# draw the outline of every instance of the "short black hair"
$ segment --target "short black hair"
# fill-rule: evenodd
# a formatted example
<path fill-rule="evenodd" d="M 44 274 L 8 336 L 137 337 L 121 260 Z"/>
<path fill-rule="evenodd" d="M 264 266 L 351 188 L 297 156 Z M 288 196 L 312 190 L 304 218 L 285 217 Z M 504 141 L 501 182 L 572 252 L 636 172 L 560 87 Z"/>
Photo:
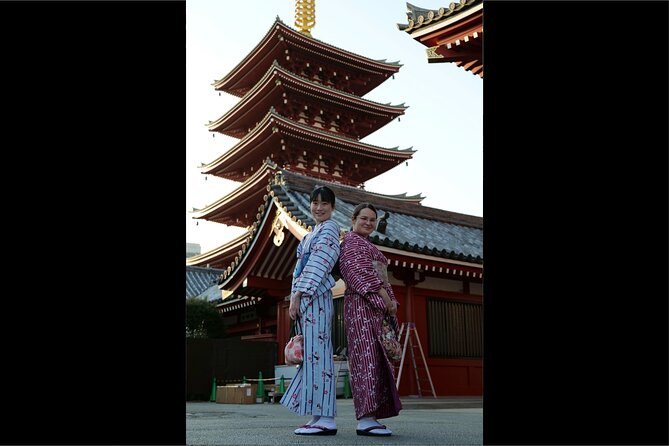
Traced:
<path fill-rule="evenodd" d="M 334 209 L 335 205 L 335 194 L 328 186 L 316 185 L 310 195 L 310 202 L 316 201 L 320 197 L 321 200 L 327 202 L 331 204 Z"/>

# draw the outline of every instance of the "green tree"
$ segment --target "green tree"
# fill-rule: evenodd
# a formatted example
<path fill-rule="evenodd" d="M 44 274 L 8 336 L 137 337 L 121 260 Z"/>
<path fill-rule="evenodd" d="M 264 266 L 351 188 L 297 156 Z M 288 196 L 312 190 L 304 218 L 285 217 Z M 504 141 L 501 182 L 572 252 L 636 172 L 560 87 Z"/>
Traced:
<path fill-rule="evenodd" d="M 198 298 L 188 298 L 186 301 L 186 337 L 195 338 L 221 338 L 225 337 L 225 329 L 223 320 L 214 303 Z"/>

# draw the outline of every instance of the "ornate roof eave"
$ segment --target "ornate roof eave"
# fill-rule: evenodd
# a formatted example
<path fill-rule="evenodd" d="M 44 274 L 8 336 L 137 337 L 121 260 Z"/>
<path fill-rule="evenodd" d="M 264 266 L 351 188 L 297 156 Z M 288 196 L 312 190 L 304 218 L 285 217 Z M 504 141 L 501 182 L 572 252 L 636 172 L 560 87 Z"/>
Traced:
<path fill-rule="evenodd" d="M 224 270 L 218 281 L 219 288 L 223 290 L 223 300 L 231 295 L 235 288 L 241 285 L 254 265 L 252 261 L 248 261 L 250 253 L 255 249 L 262 250 L 262 246 L 258 247 L 259 244 L 262 245 L 267 243 L 267 239 L 258 236 L 263 232 L 267 232 L 266 224 L 268 219 L 271 202 L 268 196 L 268 200 L 260 206 L 256 221 L 251 225 L 244 244 L 241 249 L 227 267 L 224 264 L 222 268 Z M 224 285 L 228 283 L 234 278 L 238 278 L 234 288 L 229 288 Z"/>
<path fill-rule="evenodd" d="M 219 312 L 223 313 L 228 313 L 233 311 L 251 307 L 258 304 L 262 299 L 261 297 L 241 295 L 231 295 L 221 302 L 215 305 Z"/>
<path fill-rule="evenodd" d="M 463 262 L 442 257 L 438 257 L 426 255 L 422 255 L 402 250 L 396 250 L 374 243 L 377 247 L 389 259 L 389 265 L 405 269 L 413 270 L 417 273 L 433 273 L 449 275 L 454 278 L 459 277 L 477 280 L 482 280 L 484 275 L 484 268 L 482 262 L 478 263 Z"/>
<path fill-rule="evenodd" d="M 375 244 L 377 247 L 389 260 L 389 265 L 393 265 L 402 268 L 414 270 L 417 272 L 431 272 L 441 274 L 449 274 L 453 276 L 476 279 L 483 279 L 484 274 L 482 261 L 479 263 L 463 262 L 442 257 L 438 257 L 422 255 L 400 250 L 396 250 Z"/>
<path fill-rule="evenodd" d="M 201 166 L 203 173 L 210 174 L 237 181 L 239 178 L 226 176 L 224 167 L 242 163 L 246 166 L 250 164 L 243 161 L 244 155 L 250 156 L 252 152 L 248 149 L 258 149 L 257 141 L 270 138 L 273 133 L 282 131 L 288 133 L 299 135 L 304 139 L 310 138 L 315 144 L 345 153 L 349 158 L 352 154 L 358 154 L 367 158 L 374 159 L 378 162 L 386 164 L 384 172 L 398 164 L 411 158 L 416 151 L 411 148 L 402 150 L 385 148 L 364 143 L 344 136 L 338 135 L 296 122 L 280 115 L 271 109 L 259 124 L 235 145 L 211 163 Z M 361 180 L 363 182 L 381 173 L 377 173 Z M 261 154 L 263 159 L 267 158 L 266 154 Z M 384 169 L 383 165 L 378 168 Z"/>
<path fill-rule="evenodd" d="M 313 81 L 297 75 L 283 68 L 275 61 L 260 81 L 242 97 L 240 101 L 221 117 L 206 124 L 210 131 L 216 131 L 232 137 L 239 138 L 239 132 L 232 131 L 241 126 L 233 124 L 243 115 L 246 120 L 251 119 L 255 124 L 255 119 L 250 115 L 249 110 L 260 106 L 262 98 L 267 97 L 272 90 L 287 88 L 300 93 L 313 95 L 316 99 L 325 100 L 329 103 L 335 104 L 345 109 L 354 109 L 375 117 L 380 118 L 380 124 L 368 130 L 361 137 L 369 135 L 397 117 L 401 116 L 408 107 L 404 103 L 396 105 L 388 104 L 383 104 L 359 97 Z M 282 81 L 286 82 L 285 87 Z"/>
<path fill-rule="evenodd" d="M 271 26 L 266 33 L 251 51 L 233 68 L 224 76 L 220 79 L 216 80 L 211 84 L 215 90 L 223 91 L 238 96 L 237 94 L 229 90 L 231 84 L 239 74 L 249 70 L 245 67 L 252 66 L 253 61 L 258 55 L 263 53 L 269 44 L 277 45 L 277 42 L 273 42 L 271 39 L 278 29 L 288 28 L 277 15 L 274 23 Z"/>
<path fill-rule="evenodd" d="M 387 62 L 383 60 L 377 60 L 368 58 L 337 47 L 299 32 L 288 26 L 277 17 L 271 27 L 262 39 L 248 54 L 244 59 L 222 78 L 211 83 L 215 90 L 223 91 L 236 96 L 240 96 L 236 89 L 235 85 L 251 67 L 257 66 L 256 59 L 264 55 L 268 47 L 278 45 L 281 39 L 290 41 L 306 50 L 319 54 L 328 53 L 337 55 L 339 59 L 338 63 L 348 65 L 357 69 L 379 75 L 383 74 L 386 78 L 398 72 L 402 65 L 397 62 Z M 379 85 L 379 83 L 370 88 L 369 91 Z M 278 40 L 273 41 L 274 37 Z"/>
<path fill-rule="evenodd" d="M 378 193 L 376 192 L 363 190 L 362 192 L 366 195 L 377 197 L 381 199 L 388 200 L 398 201 L 398 202 L 414 204 L 420 206 L 420 203 L 426 198 L 419 193 L 414 195 L 409 196 L 405 193 L 399 194 L 395 194 L 391 195 Z M 351 186 L 341 185 L 344 187 L 349 187 Z"/>
<path fill-rule="evenodd" d="M 420 28 L 422 33 L 432 32 L 437 23 L 439 28 L 460 20 L 468 15 L 474 14 L 483 8 L 483 0 L 461 0 L 458 2 L 451 2 L 447 8 L 441 7 L 435 10 L 422 8 L 414 5 L 410 3 L 406 2 L 408 24 L 396 24 L 399 30 L 415 36 Z"/>
<path fill-rule="evenodd" d="M 460 3 L 451 3 L 448 9 L 442 7 L 437 10 L 422 9 L 407 3 L 409 25 L 397 24 L 399 30 L 407 33 L 415 40 L 427 47 L 426 54 L 428 63 L 452 63 L 482 78 L 484 77 L 484 71 L 482 51 L 483 41 L 483 0 L 460 0 Z"/>
<path fill-rule="evenodd" d="M 391 241 L 386 238 L 382 238 L 377 235 L 370 236 L 370 240 L 383 252 L 387 254 L 395 254 L 418 260 L 443 263 L 444 262 L 463 267 L 478 268 L 482 268 L 483 263 L 483 259 L 478 256 L 474 257 L 453 251 L 437 250 L 426 247 L 420 247 L 416 245 L 409 245 L 406 243 L 401 244 L 396 241 Z"/>
<path fill-rule="evenodd" d="M 255 230 L 249 235 L 248 248 L 225 269 L 219 280 L 218 285 L 223 292 L 224 299 L 229 296 L 242 285 L 244 281 L 251 272 L 255 265 L 254 259 L 257 259 L 271 239 L 272 232 L 274 232 L 274 238 L 281 238 L 275 242 L 279 245 L 284 237 L 283 228 L 286 228 L 299 242 L 312 228 L 299 220 L 293 218 L 290 212 L 283 208 L 274 196 L 265 203 L 263 211 L 254 224 Z M 270 222 L 270 217 L 272 210 L 276 210 L 275 218 Z"/>
<path fill-rule="evenodd" d="M 408 196 L 406 192 L 400 194 L 382 195 L 384 198 L 388 198 L 395 199 L 407 202 L 410 202 L 418 204 L 426 197 L 422 196 L 421 193 L 416 194 Z M 381 195 L 373 192 L 367 192 L 374 195 Z"/>
<path fill-rule="evenodd" d="M 346 146 L 350 148 L 361 149 L 369 156 L 382 160 L 394 160 L 398 162 L 402 162 L 412 158 L 412 156 L 416 151 L 411 148 L 403 149 L 381 147 L 361 142 L 355 139 L 325 131 L 293 121 L 270 110 L 271 117 L 279 124 L 305 132 L 314 136 L 318 136 L 329 141 L 336 142 L 342 146 Z"/>
<path fill-rule="evenodd" d="M 428 63 L 454 63 L 458 66 L 483 78 L 484 73 L 484 69 L 482 57 L 482 45 L 483 33 L 475 31 L 469 35 L 464 36 L 463 40 L 457 39 L 455 41 L 433 46 L 426 49 L 427 59 Z"/>
<path fill-rule="evenodd" d="M 269 192 L 269 184 L 271 183 L 277 169 L 277 165 L 269 160 L 265 160 L 263 166 L 239 186 L 234 190 L 220 199 L 206 206 L 202 209 L 193 211 L 193 218 L 206 220 L 233 226 L 249 226 L 252 222 L 246 217 L 242 219 L 238 217 L 233 221 L 234 213 L 245 206 L 243 205 L 250 200 L 253 200 L 265 193 Z"/>
<path fill-rule="evenodd" d="M 214 265 L 218 264 L 227 257 L 231 257 L 234 258 L 234 253 L 239 250 L 249 236 L 249 231 L 240 235 L 220 246 L 211 250 L 198 255 L 187 258 L 186 261 L 186 266 L 199 266 Z M 221 268 L 219 265 L 215 268 Z"/>

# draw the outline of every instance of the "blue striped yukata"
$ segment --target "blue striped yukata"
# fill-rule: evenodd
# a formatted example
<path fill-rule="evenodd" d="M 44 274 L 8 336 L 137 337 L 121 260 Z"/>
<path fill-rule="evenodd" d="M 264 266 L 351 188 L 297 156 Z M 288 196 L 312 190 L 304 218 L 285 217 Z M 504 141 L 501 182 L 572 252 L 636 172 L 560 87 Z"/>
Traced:
<path fill-rule="evenodd" d="M 350 230 L 345 235 L 341 245 L 340 262 L 340 270 L 346 286 L 344 308 L 344 317 L 348 346 L 347 350 L 350 373 L 350 382 L 354 403 L 356 419 L 366 416 L 374 416 L 379 419 L 397 416 L 402 408 L 395 382 L 394 366 L 387 356 L 381 340 L 381 326 L 387 309 L 379 291 L 381 287 L 385 288 L 390 298 L 396 301 L 391 285 L 380 278 L 373 265 L 374 260 L 387 265 L 387 259 L 376 246 L 366 238 Z M 395 328 L 397 334 L 397 317 L 389 317 L 390 322 Z"/>
<path fill-rule="evenodd" d="M 339 225 L 334 221 L 329 219 L 316 225 L 313 230 L 302 239 L 297 248 L 297 265 L 293 274 L 291 294 L 297 291 L 302 291 L 298 332 L 304 335 L 304 360 L 280 401 L 282 405 L 301 416 L 307 415 L 336 417 L 336 378 L 333 357 L 332 333 L 333 301 L 332 288 L 336 282 L 330 273 L 338 258 L 340 250 L 339 237 Z"/>

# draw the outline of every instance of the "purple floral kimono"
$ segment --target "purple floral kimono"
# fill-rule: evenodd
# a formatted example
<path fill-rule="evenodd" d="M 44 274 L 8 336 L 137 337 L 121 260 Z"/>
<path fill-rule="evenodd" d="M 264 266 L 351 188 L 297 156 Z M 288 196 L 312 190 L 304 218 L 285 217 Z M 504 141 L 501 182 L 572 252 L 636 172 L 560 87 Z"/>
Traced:
<path fill-rule="evenodd" d="M 391 299 L 396 300 L 390 284 L 381 280 L 372 262 L 377 261 L 387 265 L 387 259 L 370 241 L 351 230 L 344 235 L 339 259 L 342 276 L 346 284 L 344 312 L 348 346 L 348 358 L 350 373 L 350 381 L 354 402 L 356 418 L 371 414 L 380 419 L 397 416 L 402 408 L 395 382 L 394 366 L 387 357 L 381 341 L 381 325 L 386 312 L 384 300 L 377 292 L 384 286 Z M 393 316 L 392 322 L 396 328 L 397 320 Z"/>

